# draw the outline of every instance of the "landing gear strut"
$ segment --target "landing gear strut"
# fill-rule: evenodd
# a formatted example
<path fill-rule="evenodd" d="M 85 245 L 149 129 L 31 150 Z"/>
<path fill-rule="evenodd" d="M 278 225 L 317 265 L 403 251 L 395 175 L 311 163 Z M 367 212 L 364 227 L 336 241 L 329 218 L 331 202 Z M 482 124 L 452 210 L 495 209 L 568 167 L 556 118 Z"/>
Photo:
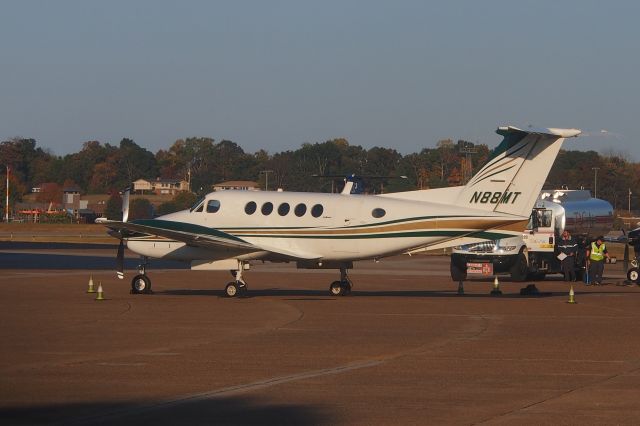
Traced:
<path fill-rule="evenodd" d="M 146 267 L 149 263 L 147 257 L 142 257 L 142 263 L 138 267 L 138 274 L 132 279 L 131 284 L 131 294 L 147 294 L 152 293 L 151 288 L 151 281 L 146 275 Z"/>
<path fill-rule="evenodd" d="M 225 295 L 228 297 L 233 297 L 245 295 L 248 290 L 248 286 L 242 277 L 242 273 L 244 269 L 244 261 L 238 261 L 238 270 L 236 271 L 232 270 L 231 273 L 234 277 L 235 281 L 230 282 L 226 285 L 225 290 Z"/>
<path fill-rule="evenodd" d="M 347 271 L 346 267 L 340 267 L 341 278 L 339 281 L 335 281 L 331 283 L 329 290 L 332 296 L 344 296 L 350 293 L 352 288 L 352 284 L 350 280 L 347 275 Z"/>

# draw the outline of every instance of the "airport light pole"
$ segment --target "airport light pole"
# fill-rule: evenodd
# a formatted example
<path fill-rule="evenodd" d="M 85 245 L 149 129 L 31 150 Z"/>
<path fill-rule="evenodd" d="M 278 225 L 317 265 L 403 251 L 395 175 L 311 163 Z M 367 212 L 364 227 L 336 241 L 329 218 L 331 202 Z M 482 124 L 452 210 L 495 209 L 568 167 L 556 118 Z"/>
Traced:
<path fill-rule="evenodd" d="M 268 191 L 268 175 L 269 173 L 273 173 L 273 170 L 264 170 L 259 172 L 260 174 L 264 174 L 265 176 L 265 191 Z"/>
<path fill-rule="evenodd" d="M 5 216 L 5 222 L 9 223 L 9 177 L 10 169 L 9 165 L 6 165 L 6 195 Z"/>
<path fill-rule="evenodd" d="M 594 170 L 594 198 L 597 198 L 597 173 L 599 169 L 599 167 L 592 167 L 592 170 Z"/>
<path fill-rule="evenodd" d="M 630 205 L 632 192 L 629 187 L 628 192 L 628 207 L 629 217 L 630 215 Z"/>

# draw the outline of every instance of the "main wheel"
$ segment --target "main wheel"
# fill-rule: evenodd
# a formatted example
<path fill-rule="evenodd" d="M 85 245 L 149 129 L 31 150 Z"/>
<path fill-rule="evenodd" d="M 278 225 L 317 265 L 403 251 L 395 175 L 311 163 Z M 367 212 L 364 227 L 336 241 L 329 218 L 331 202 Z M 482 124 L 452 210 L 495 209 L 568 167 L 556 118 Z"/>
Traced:
<path fill-rule="evenodd" d="M 140 274 L 135 276 L 132 280 L 131 285 L 131 294 L 151 293 L 151 280 L 145 275 Z"/>
<path fill-rule="evenodd" d="M 343 296 L 347 290 L 341 281 L 335 281 L 331 283 L 330 288 L 330 294 L 334 296 Z"/>
<path fill-rule="evenodd" d="M 637 283 L 639 283 L 640 271 L 638 268 L 632 268 L 628 270 L 627 275 L 627 279 L 630 281 Z"/>
<path fill-rule="evenodd" d="M 348 281 L 342 281 L 341 286 L 342 284 L 344 295 L 350 294 L 352 289 L 352 286 L 350 282 Z"/>
<path fill-rule="evenodd" d="M 231 282 L 226 285 L 225 290 L 225 295 L 228 297 L 235 297 L 240 291 L 238 284 L 235 282 Z"/>

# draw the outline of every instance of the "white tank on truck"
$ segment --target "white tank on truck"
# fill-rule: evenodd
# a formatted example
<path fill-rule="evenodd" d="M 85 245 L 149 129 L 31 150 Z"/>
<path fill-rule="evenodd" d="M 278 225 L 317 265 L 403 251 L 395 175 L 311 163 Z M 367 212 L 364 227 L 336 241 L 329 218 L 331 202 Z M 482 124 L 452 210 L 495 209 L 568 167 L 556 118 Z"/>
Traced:
<path fill-rule="evenodd" d="M 556 243 L 565 229 L 569 231 L 578 244 L 578 254 L 576 258 L 576 270 L 579 277 L 583 271 L 585 248 L 591 240 L 612 230 L 613 224 L 613 206 L 605 200 L 593 198 L 588 190 L 571 190 L 564 189 L 543 191 L 533 209 L 528 225 L 522 234 L 493 241 L 486 241 L 454 247 L 451 257 L 451 276 L 454 281 L 464 280 L 469 276 L 493 275 L 508 272 L 513 280 L 522 281 L 532 276 L 539 279 L 550 273 L 562 273 Z"/>

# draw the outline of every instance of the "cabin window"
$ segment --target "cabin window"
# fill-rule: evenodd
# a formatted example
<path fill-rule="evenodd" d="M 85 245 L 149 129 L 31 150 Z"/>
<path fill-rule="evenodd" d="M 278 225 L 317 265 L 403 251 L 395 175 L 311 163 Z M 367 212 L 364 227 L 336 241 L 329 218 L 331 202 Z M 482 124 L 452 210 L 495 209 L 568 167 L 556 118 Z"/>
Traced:
<path fill-rule="evenodd" d="M 207 202 L 207 206 L 206 211 L 209 213 L 215 213 L 219 211 L 221 205 L 219 200 L 210 200 Z"/>
<path fill-rule="evenodd" d="M 386 211 L 384 209 L 380 208 L 374 208 L 371 213 L 374 218 L 381 218 L 385 216 L 386 215 Z"/>
<path fill-rule="evenodd" d="M 285 216 L 289 213 L 290 209 L 290 205 L 287 203 L 282 203 L 278 208 L 278 214 L 281 216 Z"/>
<path fill-rule="evenodd" d="M 257 208 L 257 204 L 253 201 L 249 201 L 245 206 L 245 212 L 247 215 L 251 215 L 254 214 Z"/>
<path fill-rule="evenodd" d="M 306 205 L 302 203 L 299 204 L 295 206 L 294 212 L 296 216 L 301 217 L 306 213 L 307 209 Z"/>
<path fill-rule="evenodd" d="M 261 208 L 261 211 L 263 215 L 268 215 L 272 213 L 273 209 L 273 205 L 271 202 L 267 202 L 263 204 Z"/>
<path fill-rule="evenodd" d="M 321 216 L 323 212 L 323 206 L 319 204 L 317 204 L 312 207 L 311 212 L 312 216 L 317 218 Z"/>

